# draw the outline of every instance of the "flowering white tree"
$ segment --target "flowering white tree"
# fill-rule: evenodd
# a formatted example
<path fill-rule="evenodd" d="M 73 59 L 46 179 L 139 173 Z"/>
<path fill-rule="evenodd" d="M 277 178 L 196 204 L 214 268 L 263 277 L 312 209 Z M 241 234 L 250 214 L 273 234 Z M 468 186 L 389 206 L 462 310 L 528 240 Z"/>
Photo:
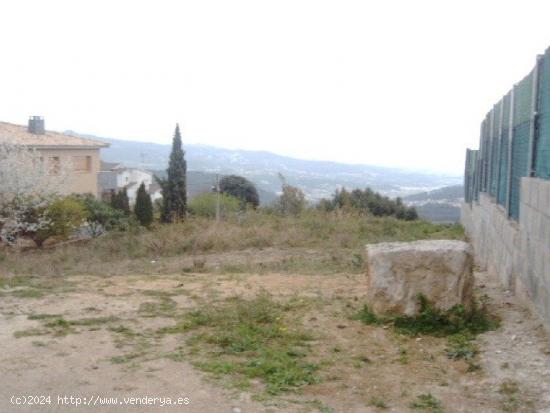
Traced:
<path fill-rule="evenodd" d="M 55 164 L 51 165 L 42 158 L 37 150 L 10 142 L 0 142 L 0 239 L 13 240 L 18 234 L 36 231 L 48 224 L 48 220 L 45 216 L 45 207 L 59 194 L 61 186 L 66 179 L 68 175 L 62 165 Z"/>

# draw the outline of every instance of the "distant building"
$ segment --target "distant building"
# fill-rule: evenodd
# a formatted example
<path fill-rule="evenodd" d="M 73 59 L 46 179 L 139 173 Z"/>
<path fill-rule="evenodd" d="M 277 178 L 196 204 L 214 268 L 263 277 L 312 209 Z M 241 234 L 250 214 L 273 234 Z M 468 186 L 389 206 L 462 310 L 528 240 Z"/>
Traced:
<path fill-rule="evenodd" d="M 137 191 L 142 182 L 145 184 L 145 188 L 151 196 L 153 201 L 162 198 L 160 187 L 155 181 L 152 173 L 143 169 L 127 167 L 119 163 L 101 162 L 100 168 L 99 179 L 101 191 L 101 196 L 104 201 L 110 201 L 112 194 L 124 188 L 126 188 L 130 204 L 134 206 L 136 199 Z"/>
<path fill-rule="evenodd" d="M 100 168 L 100 149 L 110 145 L 100 141 L 87 139 L 45 130 L 44 118 L 32 115 L 29 119 L 27 126 L 13 124 L 5 122 L 0 122 L 0 142 L 11 142 L 31 148 L 39 152 L 41 158 L 51 166 L 51 170 L 62 168 L 69 175 L 60 192 L 64 194 L 78 193 L 83 194 L 89 193 L 99 197 L 98 175 Z"/>

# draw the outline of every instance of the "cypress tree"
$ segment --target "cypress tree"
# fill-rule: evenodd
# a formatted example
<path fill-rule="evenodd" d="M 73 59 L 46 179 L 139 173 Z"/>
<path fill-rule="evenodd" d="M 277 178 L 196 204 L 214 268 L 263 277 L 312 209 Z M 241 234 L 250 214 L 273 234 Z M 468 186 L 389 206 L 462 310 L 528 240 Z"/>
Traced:
<path fill-rule="evenodd" d="M 161 188 L 162 198 L 160 216 L 160 221 L 164 223 L 171 223 L 171 201 L 169 188 L 167 179 L 154 176 L 157 182 Z"/>
<path fill-rule="evenodd" d="M 163 197 L 163 205 L 162 218 L 163 222 L 174 222 L 179 221 L 185 218 L 187 210 L 186 176 L 187 166 L 184 156 L 185 154 L 182 148 L 182 141 L 179 126 L 177 123 L 173 139 L 172 148 L 170 155 L 166 180 L 159 180 L 162 189 Z"/>
<path fill-rule="evenodd" d="M 119 209 L 121 209 L 128 216 L 130 215 L 130 211 L 129 200 L 127 193 L 127 189 L 125 187 L 119 191 L 118 197 Z"/>
<path fill-rule="evenodd" d="M 137 192 L 136 203 L 134 208 L 134 212 L 138 220 L 142 226 L 149 227 L 153 220 L 153 207 L 150 195 L 147 192 L 145 188 L 145 184 L 142 182 Z"/>
<path fill-rule="evenodd" d="M 119 193 L 112 190 L 111 194 L 111 198 L 110 203 L 111 207 L 115 209 L 120 210 Z"/>

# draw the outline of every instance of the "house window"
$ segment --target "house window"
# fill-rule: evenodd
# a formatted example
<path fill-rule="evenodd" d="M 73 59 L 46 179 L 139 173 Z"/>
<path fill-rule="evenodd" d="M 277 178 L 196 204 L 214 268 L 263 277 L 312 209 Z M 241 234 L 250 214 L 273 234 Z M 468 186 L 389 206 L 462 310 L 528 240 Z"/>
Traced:
<path fill-rule="evenodd" d="M 92 163 L 91 156 L 73 156 L 72 161 L 73 159 L 73 170 L 76 172 L 91 172 L 91 165 Z"/>
<path fill-rule="evenodd" d="M 60 158 L 56 156 L 54 157 L 49 157 L 49 173 L 52 175 L 58 175 L 60 172 Z"/>

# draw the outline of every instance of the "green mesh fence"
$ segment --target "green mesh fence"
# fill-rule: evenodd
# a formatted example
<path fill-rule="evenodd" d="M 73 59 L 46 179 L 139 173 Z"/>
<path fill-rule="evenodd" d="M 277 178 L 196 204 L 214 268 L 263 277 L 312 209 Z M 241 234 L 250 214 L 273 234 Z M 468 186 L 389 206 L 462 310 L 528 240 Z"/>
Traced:
<path fill-rule="evenodd" d="M 532 114 L 531 102 L 532 100 L 532 85 L 534 74 L 533 70 L 530 74 L 525 77 L 522 81 L 518 83 L 515 90 L 514 101 L 514 126 L 530 121 Z"/>
<path fill-rule="evenodd" d="M 490 170 L 489 174 L 490 178 L 489 188 L 489 192 L 491 196 L 495 197 L 497 192 L 498 181 L 499 161 L 498 156 L 499 154 L 500 138 L 501 104 L 501 102 L 499 102 L 492 111 L 493 115 L 491 134 L 490 159 Z"/>
<path fill-rule="evenodd" d="M 489 179 L 488 180 L 489 159 L 488 155 L 489 151 L 489 134 L 490 116 L 489 112 L 482 124 L 481 137 L 481 150 L 480 154 L 481 170 L 481 177 L 480 190 L 483 192 L 487 192 L 488 185 Z"/>
<path fill-rule="evenodd" d="M 469 202 L 478 200 L 480 191 L 495 197 L 497 203 L 508 209 L 509 217 L 519 220 L 520 195 L 521 179 L 532 174 L 543 179 L 550 179 L 550 47 L 543 56 L 538 57 L 535 69 L 520 82 L 493 107 L 481 124 L 479 151 L 468 150 L 467 155 L 465 173 L 465 198 Z M 533 89 L 536 90 L 536 107 L 533 107 Z"/>
<path fill-rule="evenodd" d="M 501 206 L 506 206 L 506 203 L 508 195 L 508 162 L 509 140 L 509 121 L 510 115 L 511 93 L 509 92 L 502 100 L 502 117 L 503 119 L 501 136 L 498 159 L 499 168 L 498 173 L 498 180 L 497 201 Z"/>
<path fill-rule="evenodd" d="M 489 193 L 491 189 L 491 166 L 492 168 L 491 159 L 491 149 L 493 145 L 493 139 L 491 130 L 493 125 L 493 110 L 489 111 L 489 116 L 487 120 L 487 129 L 486 134 L 487 144 L 485 154 L 486 161 L 487 167 L 487 184 L 485 188 L 485 192 Z"/>
<path fill-rule="evenodd" d="M 532 72 L 516 86 L 514 97 L 514 121 L 512 145 L 511 181 L 509 214 L 514 220 L 519 220 L 519 203 L 521 178 L 527 176 L 528 172 L 530 123 L 532 111 L 532 85 L 534 72 Z"/>
<path fill-rule="evenodd" d="M 538 104 L 539 104 L 538 117 L 538 135 L 536 144 L 535 165 L 535 170 L 536 176 L 545 179 L 550 179 L 550 49 L 546 51 L 540 66 L 539 77 Z"/>
<path fill-rule="evenodd" d="M 519 203 L 521 178 L 527 176 L 529 138 L 529 123 L 526 122 L 514 128 L 514 134 L 512 144 L 511 184 L 510 189 L 510 200 L 509 215 L 517 221 L 519 218 Z"/>

